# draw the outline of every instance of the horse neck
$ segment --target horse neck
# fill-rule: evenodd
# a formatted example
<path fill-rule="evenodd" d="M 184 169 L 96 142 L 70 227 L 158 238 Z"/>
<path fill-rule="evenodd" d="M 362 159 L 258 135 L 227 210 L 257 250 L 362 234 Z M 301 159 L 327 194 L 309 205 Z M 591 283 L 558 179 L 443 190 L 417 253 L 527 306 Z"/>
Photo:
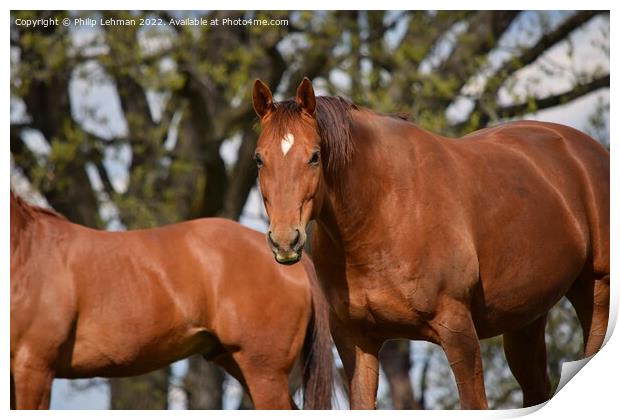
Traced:
<path fill-rule="evenodd" d="M 365 242 L 363 236 L 373 229 L 368 229 L 379 215 L 379 209 L 388 190 L 399 189 L 416 189 L 416 182 L 424 182 L 421 174 L 413 174 L 418 166 L 415 162 L 418 155 L 422 160 L 427 153 L 439 151 L 445 147 L 443 138 L 414 125 L 390 116 L 378 115 L 368 111 L 357 111 L 353 113 L 352 138 L 354 142 L 353 155 L 350 162 L 338 178 L 323 182 L 324 193 L 322 209 L 317 220 L 333 238 L 338 238 L 346 248 L 347 243 Z"/>
<path fill-rule="evenodd" d="M 351 131 L 354 144 L 354 151 L 351 161 L 338 175 L 332 179 L 323 178 L 321 184 L 322 194 L 322 205 L 317 221 L 328 234 L 334 242 L 341 242 L 344 246 L 348 242 L 354 242 L 359 233 L 369 221 L 368 214 L 381 203 L 376 197 L 381 197 L 381 171 L 382 163 L 378 159 L 372 160 L 373 150 L 382 149 L 381 136 L 377 135 L 376 125 L 380 121 L 372 120 L 376 117 L 368 111 L 353 111 L 352 116 L 352 124 Z M 377 115 L 377 119 L 385 118 Z"/>

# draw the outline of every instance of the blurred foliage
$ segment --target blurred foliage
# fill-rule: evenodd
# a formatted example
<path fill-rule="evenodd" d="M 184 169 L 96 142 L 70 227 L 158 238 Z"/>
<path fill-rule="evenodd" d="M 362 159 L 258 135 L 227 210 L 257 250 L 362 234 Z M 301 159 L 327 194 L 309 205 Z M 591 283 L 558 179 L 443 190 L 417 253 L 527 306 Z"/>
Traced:
<path fill-rule="evenodd" d="M 257 137 L 256 120 L 250 101 L 250 86 L 255 77 L 266 81 L 279 98 L 290 97 L 303 76 L 311 77 L 318 92 L 341 95 L 381 112 L 409 112 L 411 119 L 425 128 L 449 135 L 459 135 L 491 124 L 560 105 L 609 86 L 608 66 L 585 68 L 574 65 L 583 49 L 601 50 L 609 56 L 609 14 L 602 11 L 560 12 L 474 11 L 310 11 L 112 12 L 12 11 L 11 34 L 11 154 L 15 169 L 57 210 L 78 223 L 101 228 L 134 228 L 155 226 L 203 216 L 240 217 L 256 177 L 252 156 Z M 15 18 L 33 19 L 50 17 L 89 18 L 164 19 L 192 17 L 286 19 L 289 24 L 277 26 L 71 26 L 28 27 L 15 25 Z M 518 398 L 500 349 L 500 338 L 483 343 L 489 397 L 493 407 L 517 406 Z M 427 370 L 418 400 L 423 408 L 455 407 L 454 383 L 444 361 Z M 557 331 L 577 331 L 574 319 L 565 315 L 564 304 L 549 321 L 550 370 L 556 378 L 560 360 L 576 357 L 573 340 L 562 340 Z M 410 406 L 416 402 L 398 370 L 412 370 L 408 344 L 392 346 L 393 366 L 384 366 L 391 383 L 404 385 L 387 406 Z M 608 101 L 601 101 L 591 117 L 589 133 L 608 143 Z M 190 393 L 221 391 L 221 376 L 213 373 L 211 381 L 187 381 L 201 386 Z M 601 33 L 589 44 L 573 43 L 573 35 L 587 26 Z M 565 48 L 567 59 L 559 63 L 549 58 L 550 50 Z M 222 149 L 232 144 L 234 158 L 224 161 Z M 427 365 L 443 355 L 430 347 Z M 563 88 L 547 89 L 547 82 L 563 79 Z M 105 92 L 112 92 L 93 101 L 89 92 Z M 123 394 L 132 383 L 142 389 L 141 381 L 122 383 Z M 167 380 L 163 378 L 147 379 L 160 387 Z M 112 406 L 130 406 L 113 400 Z M 161 391 L 159 405 L 164 403 Z"/>

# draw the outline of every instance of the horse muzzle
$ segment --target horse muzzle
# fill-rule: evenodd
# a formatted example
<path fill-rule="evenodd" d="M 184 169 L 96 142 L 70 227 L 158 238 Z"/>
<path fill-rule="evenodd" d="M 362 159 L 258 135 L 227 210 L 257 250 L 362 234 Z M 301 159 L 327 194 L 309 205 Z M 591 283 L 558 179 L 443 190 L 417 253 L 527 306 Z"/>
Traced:
<path fill-rule="evenodd" d="M 306 237 L 305 232 L 303 232 L 298 229 L 294 229 L 290 235 L 275 235 L 273 231 L 270 230 L 267 235 L 268 243 L 274 255 L 276 261 L 281 264 L 288 265 L 297 263 L 301 258 Z"/>

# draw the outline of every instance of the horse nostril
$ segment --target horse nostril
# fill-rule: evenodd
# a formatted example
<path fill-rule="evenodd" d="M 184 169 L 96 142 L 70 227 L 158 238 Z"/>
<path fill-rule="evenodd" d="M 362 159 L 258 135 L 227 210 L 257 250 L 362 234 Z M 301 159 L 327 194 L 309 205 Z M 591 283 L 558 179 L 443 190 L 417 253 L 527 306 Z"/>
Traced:
<path fill-rule="evenodd" d="M 290 244 L 291 248 L 296 249 L 297 245 L 298 245 L 301 238 L 299 229 L 296 229 L 296 234 L 294 238 L 291 242 Z"/>
<path fill-rule="evenodd" d="M 269 231 L 267 237 L 268 235 L 268 240 L 270 245 L 274 248 L 278 249 L 279 247 L 279 246 L 273 239 L 271 233 L 273 232 Z"/>

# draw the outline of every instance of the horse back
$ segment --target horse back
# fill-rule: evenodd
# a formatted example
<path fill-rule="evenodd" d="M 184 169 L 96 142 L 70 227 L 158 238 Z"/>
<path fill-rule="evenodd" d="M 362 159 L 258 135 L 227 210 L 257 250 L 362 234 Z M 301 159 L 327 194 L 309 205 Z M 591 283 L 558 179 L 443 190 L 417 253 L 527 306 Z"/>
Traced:
<path fill-rule="evenodd" d="M 598 142 L 586 134 L 573 128 L 559 124 L 533 121 L 518 121 L 475 132 L 462 138 L 463 146 L 486 151 L 493 149 L 501 149 L 514 160 L 527 160 L 543 182 L 548 183 L 562 198 L 582 227 L 589 240 L 593 259 L 594 271 L 601 273 L 609 273 L 610 165 L 609 152 Z"/>

